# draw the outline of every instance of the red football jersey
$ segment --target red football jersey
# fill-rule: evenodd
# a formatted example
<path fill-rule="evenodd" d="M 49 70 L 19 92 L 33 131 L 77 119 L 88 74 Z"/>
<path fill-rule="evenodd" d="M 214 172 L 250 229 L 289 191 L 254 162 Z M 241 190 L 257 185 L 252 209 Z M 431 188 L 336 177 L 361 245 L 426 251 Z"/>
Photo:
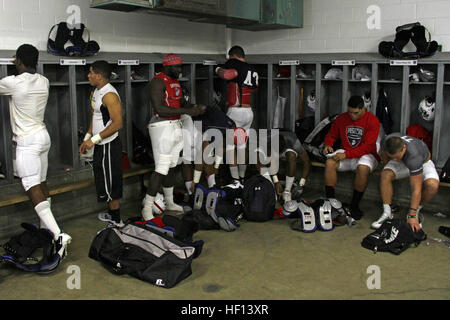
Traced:
<path fill-rule="evenodd" d="M 182 107 L 180 103 L 182 95 L 182 89 L 179 81 L 172 78 L 168 76 L 161 72 L 154 76 L 154 78 L 162 79 L 164 82 L 166 87 L 164 99 L 164 104 L 169 107 L 174 108 L 178 108 Z M 157 115 L 160 117 L 169 120 L 176 120 L 180 119 L 180 116 L 167 117 L 158 115 L 155 110 L 153 115 Z"/>

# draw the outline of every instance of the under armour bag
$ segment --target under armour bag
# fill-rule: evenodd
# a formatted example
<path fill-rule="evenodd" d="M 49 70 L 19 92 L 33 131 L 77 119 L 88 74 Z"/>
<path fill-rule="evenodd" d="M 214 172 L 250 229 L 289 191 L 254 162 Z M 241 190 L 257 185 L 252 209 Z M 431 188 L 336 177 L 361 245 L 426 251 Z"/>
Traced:
<path fill-rule="evenodd" d="M 326 136 L 331 128 L 332 122 L 336 119 L 338 115 L 332 115 L 334 116 L 329 116 L 322 120 L 306 138 L 303 143 L 304 149 L 308 152 L 312 159 L 321 162 L 326 162 L 326 157 L 322 154 L 323 147 L 323 143 Z M 340 146 L 337 141 L 333 147 L 336 151 Z"/>
<path fill-rule="evenodd" d="M 25 231 L 18 235 L 14 236 L 6 243 L 2 246 L 7 254 L 0 256 L 0 262 L 8 263 L 13 265 L 20 269 L 30 272 L 35 272 L 41 274 L 47 274 L 56 270 L 61 260 L 55 249 L 55 244 L 53 235 L 48 229 L 41 229 L 34 225 L 26 223 L 22 223 L 21 226 Z"/>
<path fill-rule="evenodd" d="M 112 226 L 100 231 L 94 239 L 91 245 L 89 253 L 89 257 L 102 263 L 105 268 L 114 274 L 120 275 L 128 274 L 134 277 L 158 286 L 166 288 L 171 288 L 192 274 L 191 266 L 195 253 L 195 248 L 145 225 L 126 224 L 122 227 Z"/>
<path fill-rule="evenodd" d="M 450 183 L 450 157 L 449 157 L 444 166 L 440 174 L 440 180 L 441 182 Z"/>
<path fill-rule="evenodd" d="M 379 252 L 390 252 L 397 255 L 408 249 L 411 244 L 415 244 L 416 248 L 420 243 L 420 242 L 426 239 L 426 235 L 422 229 L 417 232 L 414 232 L 409 224 L 403 220 L 397 219 L 393 219 L 391 220 L 386 220 L 379 229 L 365 237 L 361 243 L 362 247 L 372 250 L 374 253 Z"/>
<path fill-rule="evenodd" d="M 273 184 L 261 175 L 255 175 L 245 181 L 243 193 L 243 204 L 244 218 L 249 221 L 262 222 L 272 220 L 275 209 L 276 198 Z"/>

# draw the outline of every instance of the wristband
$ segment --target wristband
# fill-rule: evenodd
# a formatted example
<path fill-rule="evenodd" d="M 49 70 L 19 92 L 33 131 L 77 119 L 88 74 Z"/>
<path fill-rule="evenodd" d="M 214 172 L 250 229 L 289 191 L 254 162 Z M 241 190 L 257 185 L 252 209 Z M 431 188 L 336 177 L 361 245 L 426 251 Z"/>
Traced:
<path fill-rule="evenodd" d="M 279 181 L 277 175 L 273 175 L 272 178 L 274 183 L 278 183 Z"/>
<path fill-rule="evenodd" d="M 299 184 L 300 187 L 303 187 L 306 183 L 306 179 L 305 178 L 301 178 Z"/>
<path fill-rule="evenodd" d="M 194 170 L 194 176 L 193 181 L 196 185 L 197 184 L 201 181 L 200 180 L 202 174 L 202 171 L 200 171 Z"/>
<path fill-rule="evenodd" d="M 92 136 L 92 134 L 88 133 L 86 133 L 86 134 L 83 141 L 85 141 L 89 140 Z"/>
<path fill-rule="evenodd" d="M 91 138 L 91 140 L 94 144 L 98 145 L 97 144 L 101 143 L 103 139 L 101 138 L 100 134 L 97 134 Z"/>
<path fill-rule="evenodd" d="M 415 215 L 409 215 L 408 213 L 407 218 L 410 219 L 417 219 L 417 216 Z"/>

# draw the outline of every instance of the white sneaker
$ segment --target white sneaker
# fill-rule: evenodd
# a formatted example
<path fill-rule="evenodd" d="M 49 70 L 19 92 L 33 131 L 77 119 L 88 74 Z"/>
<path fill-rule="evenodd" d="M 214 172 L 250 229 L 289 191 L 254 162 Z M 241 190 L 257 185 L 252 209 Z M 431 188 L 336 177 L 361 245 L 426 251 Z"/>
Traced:
<path fill-rule="evenodd" d="M 282 193 L 282 197 L 285 202 L 291 201 L 292 199 L 291 192 L 287 191 L 285 191 Z"/>
<path fill-rule="evenodd" d="M 165 209 L 169 211 L 184 212 L 183 207 L 179 205 L 178 205 L 175 203 L 166 203 L 166 207 Z"/>
<path fill-rule="evenodd" d="M 59 256 L 62 261 L 67 255 L 67 245 L 71 243 L 72 237 L 69 235 L 65 233 L 61 233 L 56 241 L 56 247 L 57 253 Z"/>
<path fill-rule="evenodd" d="M 393 217 L 392 213 L 390 214 L 383 212 L 382 216 L 376 221 L 372 223 L 371 227 L 374 229 L 379 229 L 385 220 L 386 221 L 388 219 L 393 219 Z"/>
<path fill-rule="evenodd" d="M 122 220 L 121 220 L 118 222 L 115 221 L 109 213 L 99 213 L 98 215 L 98 219 L 102 221 L 110 223 L 118 226 L 122 226 L 124 225 Z"/>

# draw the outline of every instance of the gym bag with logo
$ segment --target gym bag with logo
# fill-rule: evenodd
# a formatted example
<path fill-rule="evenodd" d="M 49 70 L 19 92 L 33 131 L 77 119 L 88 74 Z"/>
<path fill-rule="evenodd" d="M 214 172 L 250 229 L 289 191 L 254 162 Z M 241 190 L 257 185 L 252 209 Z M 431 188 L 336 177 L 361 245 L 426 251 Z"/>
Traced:
<path fill-rule="evenodd" d="M 386 220 L 379 229 L 365 237 L 361 243 L 362 247 L 372 250 L 374 253 L 379 252 L 390 252 L 397 255 L 408 249 L 411 244 L 415 244 L 416 248 L 420 243 L 420 242 L 426 239 L 426 235 L 422 229 L 417 232 L 414 232 L 409 224 L 403 220 L 397 219 L 393 219 L 391 220 Z"/>
<path fill-rule="evenodd" d="M 139 279 L 164 288 L 171 288 L 192 274 L 191 264 L 195 256 L 195 247 L 189 245 L 146 225 L 126 224 L 122 227 L 112 226 L 100 231 L 94 239 L 91 245 L 89 253 L 89 257 L 102 263 L 105 268 L 114 274 L 119 275 L 128 274 Z"/>

